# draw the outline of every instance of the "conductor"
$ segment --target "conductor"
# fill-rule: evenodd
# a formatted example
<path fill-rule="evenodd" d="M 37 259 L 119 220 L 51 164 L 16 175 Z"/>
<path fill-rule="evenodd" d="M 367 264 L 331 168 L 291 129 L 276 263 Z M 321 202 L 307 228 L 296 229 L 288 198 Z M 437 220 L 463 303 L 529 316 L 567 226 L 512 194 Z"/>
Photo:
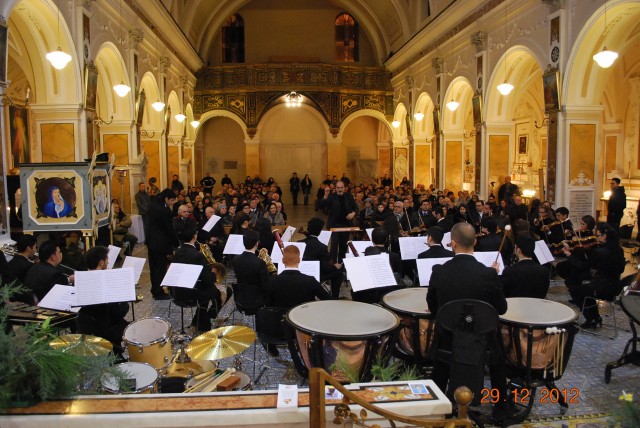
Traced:
<path fill-rule="evenodd" d="M 359 211 L 354 198 L 351 194 L 345 192 L 346 188 L 343 181 L 338 181 L 335 186 L 336 193 L 332 194 L 329 185 L 324 189 L 324 196 L 319 202 L 319 208 L 328 210 L 328 215 L 327 226 L 329 229 L 339 227 L 348 227 L 352 226 L 352 221 Z M 346 252 L 349 234 L 345 233 L 333 233 L 331 237 L 331 252 L 338 255 L 337 263 L 343 258 Z"/>

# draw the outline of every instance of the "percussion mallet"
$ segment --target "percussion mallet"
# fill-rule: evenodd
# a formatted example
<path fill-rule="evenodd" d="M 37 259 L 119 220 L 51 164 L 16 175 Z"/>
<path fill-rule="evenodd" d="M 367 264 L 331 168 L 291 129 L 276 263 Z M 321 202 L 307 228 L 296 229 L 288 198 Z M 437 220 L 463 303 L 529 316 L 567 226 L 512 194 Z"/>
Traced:
<path fill-rule="evenodd" d="M 506 225 L 505 228 L 505 230 L 496 258 L 494 262 L 495 263 L 497 262 L 499 257 L 500 257 L 501 252 L 507 236 L 511 229 L 511 227 L 510 225 Z"/>

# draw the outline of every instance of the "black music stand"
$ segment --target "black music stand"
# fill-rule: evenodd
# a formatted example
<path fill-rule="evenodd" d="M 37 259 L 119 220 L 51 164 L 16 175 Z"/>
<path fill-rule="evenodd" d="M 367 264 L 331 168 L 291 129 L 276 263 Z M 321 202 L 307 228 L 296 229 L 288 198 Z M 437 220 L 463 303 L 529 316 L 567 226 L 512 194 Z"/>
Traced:
<path fill-rule="evenodd" d="M 640 341 L 638 337 L 635 323 L 640 324 L 640 295 L 634 294 L 629 294 L 620 297 L 620 305 L 629 318 L 629 322 L 632 333 L 632 337 L 628 341 L 621 356 L 615 361 L 608 363 L 605 368 L 605 383 L 609 384 L 611 377 L 611 371 L 616 368 L 629 364 L 640 366 L 640 352 L 638 352 L 637 346 Z"/>

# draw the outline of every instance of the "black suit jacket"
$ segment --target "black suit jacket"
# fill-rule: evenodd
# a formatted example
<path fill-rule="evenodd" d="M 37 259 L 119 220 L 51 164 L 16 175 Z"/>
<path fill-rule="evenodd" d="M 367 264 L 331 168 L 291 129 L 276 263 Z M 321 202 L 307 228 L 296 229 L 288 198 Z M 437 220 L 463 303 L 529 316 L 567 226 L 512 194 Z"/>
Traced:
<path fill-rule="evenodd" d="M 550 284 L 549 269 L 532 260 L 521 260 L 513 265 L 505 268 L 500 279 L 505 297 L 526 297 L 544 299 L 546 295 Z"/>
<path fill-rule="evenodd" d="M 154 199 L 149 206 L 149 210 L 147 216 L 147 225 L 148 235 L 146 238 L 146 243 L 150 250 L 160 253 L 167 254 L 171 254 L 174 248 L 179 246 L 178 239 L 172 223 L 172 214 L 170 209 L 165 207 L 164 203 Z"/>
<path fill-rule="evenodd" d="M 487 302 L 493 306 L 500 315 L 507 311 L 507 303 L 501 288 L 496 270 L 485 266 L 476 260 L 472 255 L 464 254 L 459 254 L 442 265 L 434 265 L 426 298 L 430 312 L 435 316 L 439 308 L 451 301 L 462 299 L 474 299 Z"/>
<path fill-rule="evenodd" d="M 232 259 L 232 263 L 238 284 L 248 285 L 257 287 L 264 293 L 266 292 L 266 288 L 269 278 L 268 272 L 265 263 L 257 257 L 255 253 L 245 251 L 241 254 L 236 256 Z"/>
<path fill-rule="evenodd" d="M 330 257 L 327 246 L 318 240 L 318 237 L 310 235 L 306 238 L 297 242 L 304 242 L 306 245 L 303 258 L 304 261 L 320 261 L 320 269 L 321 273 L 331 272 L 337 270 L 330 262 Z"/>
<path fill-rule="evenodd" d="M 38 300 L 42 300 L 55 284 L 68 285 L 68 278 L 49 263 L 45 261 L 36 264 L 28 270 L 25 279 L 24 285 L 33 291 Z"/>
<path fill-rule="evenodd" d="M 117 302 L 84 306 L 79 311 L 76 320 L 77 332 L 81 334 L 89 334 L 109 340 L 115 347 L 120 347 L 124 331 L 129 324 L 125 317 L 129 310 L 129 303 L 125 302 Z"/>
<path fill-rule="evenodd" d="M 418 259 L 439 258 L 454 257 L 453 251 L 448 250 L 441 245 L 434 245 L 427 250 L 423 252 L 418 255 Z"/>
<path fill-rule="evenodd" d="M 477 240 L 474 250 L 478 252 L 482 252 L 499 251 L 502 240 L 502 235 L 492 234 L 488 234 Z M 501 255 L 503 259 L 503 263 L 508 267 L 511 263 L 511 258 L 513 254 L 513 245 L 511 239 L 507 237 L 502 248 Z"/>
<path fill-rule="evenodd" d="M 343 212 L 341 208 L 340 198 L 336 193 L 330 194 L 325 200 L 323 196 L 319 201 L 319 207 L 323 209 L 328 209 L 328 213 L 327 228 L 350 226 L 352 223 L 345 218 L 349 213 L 354 212 L 357 214 L 359 210 L 354 198 L 351 194 L 344 192 L 344 203 L 345 211 Z"/>
<path fill-rule="evenodd" d="M 206 259 L 202 253 L 192 245 L 188 244 L 182 244 L 175 253 L 173 260 L 174 263 L 180 263 L 204 266 L 196 283 L 195 289 L 200 295 L 194 295 L 193 290 L 177 287 L 174 288 L 173 292 L 178 298 L 187 299 L 192 297 L 197 298 L 211 297 L 220 300 L 220 292 L 215 286 L 216 276 L 211 270 Z"/>
<path fill-rule="evenodd" d="M 446 217 L 441 220 L 442 221 L 437 221 L 436 226 L 437 226 L 443 229 L 444 233 L 450 232 L 453 226 L 453 223 Z"/>
<path fill-rule="evenodd" d="M 316 297 L 321 300 L 329 300 L 331 297 L 314 277 L 303 274 L 297 270 L 285 270 L 280 274 L 270 279 L 267 288 L 267 301 L 269 306 L 286 308 L 289 309 L 304 303 L 314 301 Z"/>
<path fill-rule="evenodd" d="M 27 273 L 30 268 L 34 266 L 34 263 L 25 257 L 17 253 L 8 263 L 8 270 L 10 277 L 14 278 L 18 280 L 22 283 L 24 283 Z"/>

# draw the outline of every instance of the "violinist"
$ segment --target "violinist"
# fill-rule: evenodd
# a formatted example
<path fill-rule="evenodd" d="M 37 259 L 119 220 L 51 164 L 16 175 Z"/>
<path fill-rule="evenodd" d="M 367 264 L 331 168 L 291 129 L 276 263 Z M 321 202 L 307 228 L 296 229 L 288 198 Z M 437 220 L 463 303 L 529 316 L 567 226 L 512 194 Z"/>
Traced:
<path fill-rule="evenodd" d="M 538 237 L 546 242 L 550 246 L 555 243 L 560 243 L 563 239 L 562 231 L 560 227 L 560 223 L 555 219 L 555 216 L 552 210 L 543 206 L 540 206 L 538 212 L 539 218 L 533 222 L 534 227 L 533 228 L 534 232 Z"/>
<path fill-rule="evenodd" d="M 565 283 L 568 288 L 574 303 L 583 310 L 583 314 L 586 320 L 580 327 L 585 328 L 595 328 L 602 325 L 602 319 L 599 314 L 597 305 L 594 298 L 611 300 L 621 291 L 622 285 L 619 279 L 625 267 L 626 262 L 622 248 L 619 246 L 617 229 L 612 225 L 601 222 L 596 224 L 595 231 L 596 238 L 599 245 L 589 254 L 584 253 L 580 255 L 565 248 L 564 252 L 572 268 L 572 275 L 565 279 Z"/>
<path fill-rule="evenodd" d="M 393 209 L 393 214 L 399 223 L 402 231 L 400 236 L 408 236 L 408 233 L 411 229 L 410 220 L 405 210 L 404 203 L 400 200 L 394 202 Z"/>
<path fill-rule="evenodd" d="M 420 203 L 419 208 L 412 217 L 412 225 L 420 227 L 423 231 L 435 225 L 437 221 L 432 212 L 432 203 L 428 198 L 424 198 Z"/>
<path fill-rule="evenodd" d="M 557 220 L 560 222 L 560 226 L 565 239 L 570 239 L 574 234 L 574 228 L 572 223 L 569 217 L 569 210 L 565 207 L 558 207 L 555 212 Z"/>
<path fill-rule="evenodd" d="M 497 233 L 498 227 L 496 220 L 492 217 L 484 217 L 481 223 L 481 231 L 484 235 L 482 238 L 477 240 L 475 246 L 474 251 L 480 252 L 499 251 L 502 243 L 502 235 Z M 510 265 L 513 253 L 513 245 L 511 239 L 506 239 L 502 247 L 501 254 L 505 265 Z"/>
<path fill-rule="evenodd" d="M 469 203 L 469 208 L 468 212 L 471 219 L 471 223 L 476 231 L 477 235 L 480 231 L 480 223 L 484 216 L 484 202 L 481 200 L 477 200 L 474 204 L 472 209 Z"/>

